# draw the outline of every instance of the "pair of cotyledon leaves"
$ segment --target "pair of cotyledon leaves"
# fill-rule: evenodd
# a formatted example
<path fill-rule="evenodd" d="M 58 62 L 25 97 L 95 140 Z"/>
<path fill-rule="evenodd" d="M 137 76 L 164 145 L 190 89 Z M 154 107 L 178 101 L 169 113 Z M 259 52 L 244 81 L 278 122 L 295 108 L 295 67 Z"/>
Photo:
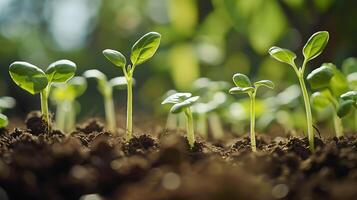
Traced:
<path fill-rule="evenodd" d="M 71 78 L 66 84 L 64 83 L 56 84 L 53 90 L 51 97 L 56 101 L 62 101 L 67 100 L 72 101 L 79 96 L 80 96 L 84 93 L 87 88 L 87 83 L 85 78 L 83 77 L 78 76 Z"/>
<path fill-rule="evenodd" d="M 307 42 L 303 48 L 302 52 L 306 62 L 311 60 L 315 58 L 319 55 L 321 54 L 328 42 L 329 38 L 329 33 L 326 31 L 319 31 L 312 35 Z M 270 48 L 269 50 L 269 54 L 278 61 L 286 63 L 292 66 L 296 66 L 295 65 L 296 54 L 293 52 L 289 50 L 274 46 L 274 47 Z"/>
<path fill-rule="evenodd" d="M 187 108 L 188 108 L 196 102 L 199 98 L 199 96 L 193 96 L 193 98 L 191 93 L 176 93 L 167 97 L 162 103 L 163 104 L 175 104 L 171 107 L 170 112 L 173 113 L 179 113 L 183 111 Z"/>
<path fill-rule="evenodd" d="M 141 64 L 152 57 L 155 53 L 159 46 L 161 38 L 160 34 L 156 32 L 149 32 L 143 36 L 137 41 L 134 44 L 131 51 L 131 57 L 130 55 L 131 64 L 134 66 Z M 125 68 L 127 62 L 125 56 L 121 53 L 115 50 L 109 49 L 107 49 L 103 51 L 103 55 L 110 61 L 115 65 L 119 67 Z"/>
<path fill-rule="evenodd" d="M 71 61 L 67 60 L 59 60 L 49 65 L 45 72 L 36 66 L 27 62 L 17 61 L 11 64 L 9 68 L 9 72 L 12 79 L 18 86 L 32 94 L 35 94 L 40 92 L 48 86 L 48 84 L 65 82 L 74 76 L 76 69 L 76 64 Z"/>
<path fill-rule="evenodd" d="M 263 86 L 272 89 L 274 88 L 274 84 L 272 81 L 268 80 L 262 80 L 258 81 L 253 84 L 251 82 L 249 78 L 245 75 L 240 73 L 237 73 L 233 75 L 233 81 L 236 86 L 236 87 L 231 88 L 229 91 L 229 93 L 234 94 L 240 94 L 245 93 L 250 94 L 254 92 L 258 87 Z"/>

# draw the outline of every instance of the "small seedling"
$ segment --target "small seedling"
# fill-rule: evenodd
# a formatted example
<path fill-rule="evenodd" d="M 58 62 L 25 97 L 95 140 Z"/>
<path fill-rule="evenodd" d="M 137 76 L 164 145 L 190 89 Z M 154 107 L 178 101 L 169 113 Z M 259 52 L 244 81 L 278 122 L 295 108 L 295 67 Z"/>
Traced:
<path fill-rule="evenodd" d="M 347 87 L 348 89 L 348 84 L 347 80 L 344 76 L 333 64 L 329 63 L 325 63 L 320 67 L 314 70 L 307 76 L 307 80 L 309 83 L 312 89 L 318 92 L 313 93 L 311 97 L 311 102 L 313 107 L 317 109 L 322 109 L 326 108 L 330 106 L 333 108 L 333 119 L 335 131 L 337 137 L 343 136 L 343 128 L 341 119 L 337 114 L 340 103 L 338 99 L 342 89 L 343 92 Z"/>
<path fill-rule="evenodd" d="M 245 93 L 249 95 L 250 99 L 250 121 L 251 119 L 250 128 L 250 133 L 251 147 L 253 152 L 256 152 L 256 148 L 255 129 L 255 99 L 257 91 L 260 86 L 264 86 L 268 88 L 273 89 L 274 88 L 274 84 L 272 81 L 268 80 L 264 80 L 258 81 L 253 84 L 251 82 L 249 78 L 245 75 L 240 73 L 236 73 L 233 77 L 233 81 L 236 86 L 236 87 L 231 88 L 229 91 L 230 94 L 240 94 Z"/>
<path fill-rule="evenodd" d="M 132 93 L 133 75 L 135 67 L 143 63 L 152 57 L 155 53 L 159 46 L 161 38 L 161 34 L 154 32 L 149 32 L 143 36 L 137 41 L 133 44 L 131 51 L 131 57 L 130 55 L 131 64 L 127 64 L 126 59 L 123 54 L 115 50 L 107 49 L 103 51 L 103 55 L 116 66 L 121 68 L 125 77 L 127 84 L 127 112 L 126 135 L 125 137 L 126 141 L 130 140 L 132 137 Z"/>
<path fill-rule="evenodd" d="M 54 84 L 54 88 L 52 90 L 51 95 L 51 99 L 56 103 L 57 107 L 55 122 L 56 128 L 57 128 L 66 132 L 70 132 L 74 129 L 76 121 L 76 114 L 79 109 L 80 105 L 75 99 L 83 94 L 87 87 L 87 83 L 85 78 L 77 76 L 72 78 L 66 83 Z"/>
<path fill-rule="evenodd" d="M 170 112 L 175 114 L 179 113 L 184 112 L 186 118 L 187 138 L 190 148 L 194 148 L 195 139 L 194 132 L 193 119 L 192 112 L 190 107 L 201 97 L 197 96 L 192 97 L 192 93 L 175 93 L 165 99 L 162 103 L 162 105 L 165 104 L 175 104 L 171 107 Z"/>
<path fill-rule="evenodd" d="M 1 113 L 4 111 L 4 110 L 12 108 L 15 106 L 16 102 L 14 98 L 5 96 L 0 98 L 0 128 L 3 128 L 7 126 L 9 122 L 7 116 Z"/>
<path fill-rule="evenodd" d="M 356 110 L 357 108 L 357 91 L 350 91 L 341 95 L 340 98 L 341 103 L 340 104 L 337 112 L 338 116 L 342 118 L 349 114 L 353 109 Z"/>
<path fill-rule="evenodd" d="M 63 83 L 67 81 L 74 76 L 76 69 L 76 65 L 72 61 L 66 60 L 59 60 L 49 65 L 45 72 L 36 66 L 27 62 L 17 61 L 11 64 L 9 68 L 9 72 L 11 77 L 16 84 L 23 89 L 32 94 L 40 93 L 41 99 L 41 108 L 43 120 L 48 124 L 48 128 L 50 128 L 50 123 L 48 107 L 48 97 L 51 87 L 53 83 Z"/>
<path fill-rule="evenodd" d="M 95 78 L 97 81 L 97 87 L 99 91 L 102 95 L 104 99 L 105 114 L 106 116 L 107 126 L 109 130 L 113 133 L 115 133 L 116 129 L 116 120 L 114 104 L 113 97 L 113 88 L 121 89 L 126 89 L 127 85 L 127 81 L 125 77 L 123 76 L 114 78 L 108 81 L 108 80 L 105 74 L 104 74 L 98 70 L 94 69 L 90 70 L 87 70 L 83 75 L 87 78 Z"/>
<path fill-rule="evenodd" d="M 197 115 L 197 131 L 204 137 L 208 138 L 208 133 L 207 128 L 208 126 L 207 121 L 209 122 L 209 126 L 211 131 L 214 138 L 218 139 L 224 136 L 224 132 L 222 126 L 222 124 L 217 112 L 222 108 L 225 103 L 227 99 L 227 95 L 222 91 L 226 91 L 230 86 L 230 84 L 224 81 L 213 81 L 209 79 L 204 77 L 205 78 L 200 78 L 196 80 L 193 84 L 193 93 L 200 95 L 200 102 L 194 105 L 192 108 L 193 113 Z"/>
<path fill-rule="evenodd" d="M 309 97 L 304 80 L 304 74 L 307 63 L 321 54 L 328 42 L 329 38 L 329 33 L 326 31 L 317 32 L 311 36 L 303 48 L 302 52 L 304 57 L 304 60 L 301 67 L 299 68 L 295 65 L 296 54 L 289 50 L 274 46 L 269 49 L 269 54 L 278 61 L 286 63 L 292 66 L 298 78 L 302 92 L 305 105 L 306 118 L 307 122 L 307 130 L 309 142 L 310 150 L 314 152 L 314 136 L 312 118 L 310 103 Z"/>

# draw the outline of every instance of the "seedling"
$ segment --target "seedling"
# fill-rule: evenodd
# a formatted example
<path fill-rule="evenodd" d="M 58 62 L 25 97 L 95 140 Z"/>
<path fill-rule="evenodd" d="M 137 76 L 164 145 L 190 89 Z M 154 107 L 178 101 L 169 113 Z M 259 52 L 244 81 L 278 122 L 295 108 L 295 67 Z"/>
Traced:
<path fill-rule="evenodd" d="M 296 55 L 295 53 L 289 50 L 274 46 L 269 49 L 269 54 L 278 61 L 286 63 L 290 65 L 294 70 L 298 78 L 302 92 L 305 106 L 306 117 L 307 123 L 307 130 L 309 142 L 310 150 L 314 152 L 314 136 L 312 118 L 310 103 L 309 97 L 304 80 L 304 74 L 307 63 L 321 54 L 328 42 L 329 38 L 329 33 L 326 31 L 317 32 L 311 36 L 303 48 L 302 52 L 304 57 L 304 60 L 301 67 L 299 69 L 295 63 Z"/>
<path fill-rule="evenodd" d="M 154 32 L 149 32 L 143 36 L 132 46 L 130 59 L 132 63 L 127 65 L 126 59 L 123 54 L 115 50 L 107 49 L 103 51 L 103 55 L 116 66 L 121 68 L 125 77 L 127 84 L 127 113 L 126 134 L 125 138 L 127 142 L 129 140 L 132 138 L 132 91 L 133 75 L 135 67 L 143 63 L 152 57 L 155 53 L 159 46 L 161 38 L 161 34 Z"/>
<path fill-rule="evenodd" d="M 53 99 L 57 106 L 57 109 L 55 121 L 56 128 L 57 128 L 66 132 L 70 132 L 74 129 L 76 120 L 76 116 L 78 109 L 80 106 L 76 99 L 83 94 L 87 87 L 87 83 L 85 78 L 77 76 L 70 79 L 67 84 L 62 83 L 58 84 L 55 84 L 53 89 L 51 93 L 51 99 Z"/>
<path fill-rule="evenodd" d="M 209 126 L 212 133 L 213 137 L 217 139 L 223 137 L 224 132 L 222 126 L 221 121 L 219 117 L 217 112 L 222 108 L 227 99 L 226 93 L 222 92 L 227 90 L 230 86 L 230 84 L 224 81 L 213 81 L 207 78 L 198 78 L 193 84 L 193 89 L 194 93 L 199 95 L 201 99 L 199 103 L 195 104 L 192 108 L 193 113 L 197 115 L 197 131 L 203 136 L 207 138 L 208 136 L 207 125 L 208 127 L 207 121 L 209 122 Z"/>
<path fill-rule="evenodd" d="M 48 128 L 50 128 L 50 123 L 48 107 L 48 97 L 51 87 L 53 83 L 63 83 L 67 81 L 74 76 L 76 69 L 76 65 L 72 61 L 66 60 L 59 60 L 49 65 L 45 72 L 36 66 L 27 62 L 17 61 L 11 64 L 9 68 L 9 72 L 11 77 L 16 84 L 23 89 L 32 94 L 40 93 L 41 99 L 41 108 L 43 120 L 48 124 Z"/>
<path fill-rule="evenodd" d="M 236 87 L 231 88 L 229 91 L 230 94 L 240 94 L 245 93 L 249 95 L 250 99 L 250 133 L 251 147 L 253 152 L 256 152 L 256 148 L 255 129 L 255 99 L 257 91 L 260 86 L 264 86 L 270 89 L 274 89 L 274 84 L 272 81 L 268 80 L 264 80 L 258 81 L 253 84 L 251 84 L 251 82 L 249 78 L 245 75 L 240 73 L 237 73 L 233 75 L 233 81 L 236 86 Z"/>
<path fill-rule="evenodd" d="M 193 96 L 193 98 L 191 93 L 176 93 L 166 98 L 162 103 L 162 105 L 165 104 L 175 104 L 171 107 L 170 112 L 175 114 L 179 113 L 184 112 L 186 118 L 187 138 L 190 148 L 194 148 L 195 139 L 194 132 L 193 119 L 192 112 L 190 107 L 201 97 L 197 96 Z"/>
<path fill-rule="evenodd" d="M 0 98 L 0 128 L 3 128 L 7 126 L 9 122 L 7 116 L 1 113 L 4 111 L 4 110 L 12 108 L 15 106 L 16 102 L 14 98 L 5 96 Z"/>
<path fill-rule="evenodd" d="M 106 116 L 107 126 L 109 130 L 113 133 L 115 133 L 116 129 L 116 120 L 114 104 L 113 97 L 113 88 L 122 89 L 126 89 L 127 85 L 127 81 L 125 77 L 123 76 L 117 77 L 112 79 L 108 81 L 108 80 L 105 74 L 104 74 L 98 70 L 94 69 L 90 70 L 87 70 L 83 75 L 87 78 L 95 78 L 97 81 L 97 87 L 99 91 L 102 95 L 104 99 L 105 114 Z"/>
<path fill-rule="evenodd" d="M 313 90 L 317 90 L 317 92 L 313 93 L 311 97 L 311 102 L 313 107 L 317 109 L 322 109 L 326 108 L 330 106 L 333 108 L 333 119 L 335 131 L 337 137 L 343 136 L 343 128 L 341 119 L 337 114 L 340 103 L 338 99 L 341 92 L 348 88 L 348 83 L 345 77 L 333 64 L 329 63 L 325 63 L 320 67 L 314 70 L 307 76 L 307 80 Z"/>

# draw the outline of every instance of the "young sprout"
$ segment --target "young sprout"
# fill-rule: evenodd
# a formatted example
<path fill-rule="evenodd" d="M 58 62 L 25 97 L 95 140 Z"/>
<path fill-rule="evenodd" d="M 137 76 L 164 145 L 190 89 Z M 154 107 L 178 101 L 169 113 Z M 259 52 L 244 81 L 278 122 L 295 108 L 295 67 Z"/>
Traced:
<path fill-rule="evenodd" d="M 18 61 L 15 62 L 10 65 L 9 70 L 10 75 L 14 82 L 20 87 L 33 95 L 39 93 L 41 97 L 41 108 L 43 120 L 48 124 L 48 128 L 50 128 L 50 123 L 48 107 L 48 97 L 51 87 L 53 83 L 63 83 L 67 81 L 74 76 L 76 69 L 76 65 L 72 61 L 66 60 L 59 60 L 49 65 L 45 72 L 39 68 L 32 64 L 26 62 Z"/>
<path fill-rule="evenodd" d="M 58 84 L 54 84 L 54 87 L 51 93 L 51 99 L 56 103 L 57 107 L 56 117 L 55 122 L 56 128 L 57 128 L 66 132 L 69 132 L 73 130 L 75 126 L 77 112 L 80 105 L 75 99 L 83 94 L 87 87 L 87 83 L 85 78 L 77 76 L 69 80 L 66 84 L 62 83 Z"/>
<path fill-rule="evenodd" d="M 295 53 L 289 50 L 274 46 L 269 49 L 269 54 L 278 61 L 286 63 L 290 65 L 294 70 L 298 78 L 302 92 L 305 106 L 306 117 L 307 123 L 307 130 L 309 142 L 310 150 L 314 152 L 314 136 L 312 118 L 310 103 L 309 97 L 304 80 L 304 74 L 307 63 L 321 54 L 328 42 L 329 38 L 329 33 L 326 31 L 319 31 L 312 35 L 307 42 L 303 48 L 302 52 L 304 57 L 304 60 L 301 67 L 299 69 L 295 63 L 296 55 Z"/>
<path fill-rule="evenodd" d="M 330 106 L 333 108 L 333 119 L 335 131 L 337 137 L 343 136 L 343 128 L 341 118 L 337 115 L 339 104 L 338 98 L 341 92 L 348 88 L 348 84 L 347 80 L 344 76 L 333 64 L 329 63 L 325 63 L 320 67 L 314 70 L 307 76 L 307 80 L 313 90 L 317 90 L 317 92 L 313 93 L 311 97 L 311 102 L 313 107 L 317 109 L 324 109 Z"/>
<path fill-rule="evenodd" d="M 127 112 L 126 135 L 125 137 L 126 141 L 130 140 L 132 137 L 132 93 L 133 75 L 135 67 L 143 63 L 152 57 L 155 53 L 159 46 L 161 38 L 161 34 L 154 32 L 149 32 L 143 36 L 137 41 L 132 46 L 130 59 L 131 63 L 127 65 L 126 60 L 123 54 L 115 50 L 107 49 L 103 51 L 103 55 L 116 66 L 121 68 L 125 77 L 127 84 Z"/>
<path fill-rule="evenodd" d="M 201 97 L 197 96 L 192 97 L 192 93 L 175 93 L 165 99 L 162 103 L 162 105 L 165 104 L 175 104 L 171 107 L 170 112 L 175 114 L 179 113 L 184 112 L 186 118 L 187 138 L 190 148 L 194 148 L 195 139 L 194 132 L 193 119 L 192 112 L 190 107 Z"/>
<path fill-rule="evenodd" d="M 193 84 L 193 89 L 194 93 L 199 95 L 201 99 L 199 103 L 195 104 L 192 108 L 193 113 L 197 115 L 197 131 L 205 137 L 208 137 L 207 128 L 207 121 L 209 122 L 209 126 L 212 133 L 213 137 L 217 139 L 223 137 L 224 132 L 222 126 L 221 121 L 218 115 L 218 113 L 223 106 L 227 99 L 226 93 L 222 92 L 227 90 L 230 86 L 230 84 L 224 81 L 213 81 L 209 79 L 204 77 L 205 78 L 200 78 L 196 80 Z"/>
<path fill-rule="evenodd" d="M 338 111 L 337 113 L 340 118 L 344 117 L 348 114 L 354 109 L 355 110 L 357 110 L 357 91 L 350 91 L 345 93 L 340 96 L 341 100 L 340 100 L 341 102 L 339 106 Z"/>
<path fill-rule="evenodd" d="M 231 88 L 229 91 L 230 94 L 240 94 L 245 93 L 249 95 L 250 99 L 250 117 L 251 121 L 250 126 L 250 133 L 251 147 L 253 152 L 256 152 L 256 147 L 255 130 L 255 101 L 256 93 L 258 89 L 260 86 L 264 86 L 270 89 L 274 89 L 274 84 L 272 81 L 268 80 L 264 80 L 258 81 L 253 84 L 251 84 L 251 82 L 249 78 L 245 75 L 240 73 L 237 73 L 233 75 L 233 81 L 236 86 L 236 87 Z"/>
<path fill-rule="evenodd" d="M 14 98 L 5 96 L 0 98 L 0 128 L 3 128 L 7 126 L 9 121 L 8 120 L 7 116 L 1 113 L 6 109 L 9 109 L 14 107 L 16 103 L 15 99 Z"/>
<path fill-rule="evenodd" d="M 115 133 L 116 129 L 116 120 L 114 104 L 113 97 L 113 88 L 121 89 L 126 89 L 127 85 L 127 81 L 125 77 L 122 77 L 124 76 L 114 78 L 108 81 L 106 75 L 101 72 L 101 71 L 94 69 L 90 70 L 88 70 L 84 72 L 84 76 L 87 78 L 95 78 L 97 81 L 97 87 L 99 91 L 102 95 L 104 99 L 105 114 L 106 116 L 107 126 L 109 130 L 113 133 Z"/>

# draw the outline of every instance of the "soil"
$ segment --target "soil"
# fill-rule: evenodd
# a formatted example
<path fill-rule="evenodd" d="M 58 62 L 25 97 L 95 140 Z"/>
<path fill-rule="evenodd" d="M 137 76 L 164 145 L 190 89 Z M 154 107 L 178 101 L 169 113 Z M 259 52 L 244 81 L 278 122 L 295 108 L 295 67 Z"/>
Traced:
<path fill-rule="evenodd" d="M 46 131 L 46 127 L 43 127 L 38 114 L 31 113 L 26 121 L 27 129 L 17 129 L 12 130 L 0 129 L 0 199 L 53 199 L 57 200 L 86 199 L 161 200 L 231 200 L 235 199 L 250 200 L 271 200 L 275 199 L 308 200 L 357 200 L 357 136 L 353 135 L 337 138 L 315 138 L 316 153 L 309 152 L 307 139 L 302 137 L 279 137 L 257 136 L 258 152 L 254 153 L 250 151 L 250 141 L 248 137 L 208 142 L 198 137 L 194 148 L 190 149 L 184 134 L 179 132 L 151 133 L 137 135 L 128 142 L 124 141 L 120 135 L 107 132 L 99 121 L 93 118 L 68 135 L 56 130 Z"/>

